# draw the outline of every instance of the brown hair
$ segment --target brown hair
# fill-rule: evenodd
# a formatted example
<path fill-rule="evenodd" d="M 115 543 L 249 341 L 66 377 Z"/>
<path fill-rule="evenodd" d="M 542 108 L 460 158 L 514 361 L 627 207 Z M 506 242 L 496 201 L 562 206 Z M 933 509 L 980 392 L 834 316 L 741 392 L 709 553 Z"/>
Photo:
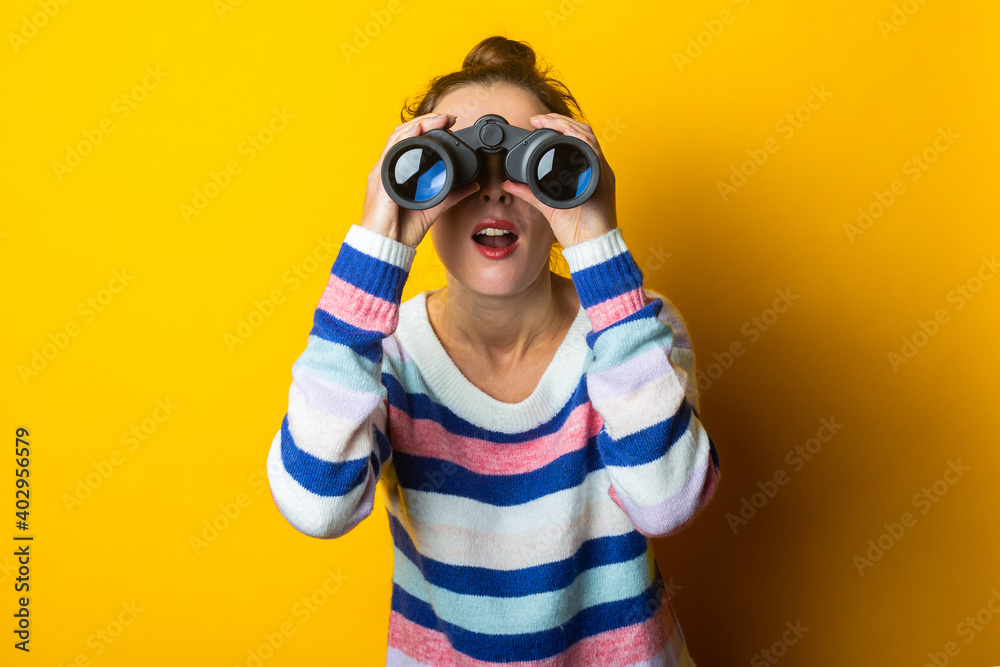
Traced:
<path fill-rule="evenodd" d="M 538 64 L 534 50 L 527 42 L 511 40 L 501 36 L 492 36 L 484 39 L 474 46 L 466 56 L 460 70 L 433 78 L 422 93 L 413 100 L 405 103 L 399 117 L 404 122 L 431 112 L 442 98 L 449 93 L 462 87 L 475 85 L 488 86 L 504 84 L 516 87 L 534 95 L 549 112 L 557 113 L 578 120 L 585 118 L 580 106 L 565 84 L 550 75 L 551 67 L 544 63 Z M 562 246 L 555 240 L 550 258 L 550 270 L 554 271 L 562 258 Z M 558 272 L 568 278 L 568 271 Z"/>
<path fill-rule="evenodd" d="M 511 40 L 501 36 L 492 36 L 484 39 L 474 46 L 466 56 L 460 70 L 451 73 L 438 76 L 431 80 L 424 92 L 411 102 L 405 104 L 400 114 L 403 123 L 430 112 L 445 95 L 461 87 L 471 85 L 489 86 L 499 84 L 506 84 L 520 88 L 534 95 L 549 111 L 579 120 L 584 117 L 578 103 L 565 84 L 550 75 L 551 67 L 545 64 L 538 65 L 535 52 L 527 42 Z"/>

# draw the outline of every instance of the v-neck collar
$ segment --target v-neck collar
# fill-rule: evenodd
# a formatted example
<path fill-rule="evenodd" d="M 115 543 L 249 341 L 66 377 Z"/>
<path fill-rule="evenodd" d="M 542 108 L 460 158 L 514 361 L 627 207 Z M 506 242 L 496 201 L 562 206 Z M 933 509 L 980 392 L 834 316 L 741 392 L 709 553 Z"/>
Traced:
<path fill-rule="evenodd" d="M 427 296 L 438 290 L 427 290 L 401 304 L 395 335 L 416 365 L 433 398 L 461 418 L 490 430 L 507 433 L 529 430 L 551 419 L 565 406 L 579 383 L 589 352 L 586 336 L 593 328 L 582 304 L 567 333 L 531 395 L 518 403 L 506 403 L 489 396 L 465 377 L 448 354 L 430 324 L 426 302 Z"/>

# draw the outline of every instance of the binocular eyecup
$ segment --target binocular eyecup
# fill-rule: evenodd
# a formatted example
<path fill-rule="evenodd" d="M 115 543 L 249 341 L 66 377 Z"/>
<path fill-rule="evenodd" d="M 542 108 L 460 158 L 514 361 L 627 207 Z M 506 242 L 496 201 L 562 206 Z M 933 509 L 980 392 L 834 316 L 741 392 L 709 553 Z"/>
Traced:
<path fill-rule="evenodd" d="M 418 210 L 430 208 L 444 200 L 453 188 L 471 182 L 479 176 L 482 155 L 505 152 L 504 167 L 508 180 L 527 184 L 539 201 L 553 208 L 568 209 L 586 202 L 597 188 L 601 166 L 594 150 L 584 141 L 547 128 L 531 131 L 511 125 L 500 115 L 490 114 L 481 117 L 471 126 L 455 131 L 435 129 L 418 136 L 404 139 L 391 146 L 383 160 L 381 174 L 383 184 L 390 197 L 403 208 Z"/>

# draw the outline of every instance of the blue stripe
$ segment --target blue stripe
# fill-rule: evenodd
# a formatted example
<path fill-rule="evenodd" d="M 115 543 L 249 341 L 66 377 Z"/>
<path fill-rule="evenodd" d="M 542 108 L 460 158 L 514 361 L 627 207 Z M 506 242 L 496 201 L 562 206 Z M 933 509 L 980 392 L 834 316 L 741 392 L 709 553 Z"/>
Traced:
<path fill-rule="evenodd" d="M 719 459 L 716 448 L 712 439 L 706 430 L 706 434 L 709 438 L 710 448 L 710 454 L 713 462 L 716 468 L 720 469 Z M 700 416 L 697 410 L 692 406 L 691 408 L 696 418 L 700 420 Z"/>
<path fill-rule="evenodd" d="M 463 437 L 475 438 L 498 444 L 517 444 L 558 432 L 574 409 L 589 400 L 586 384 L 586 374 L 582 375 L 574 392 L 563 408 L 548 421 L 530 430 L 514 433 L 506 433 L 490 430 L 463 419 L 448 408 L 434 401 L 424 393 L 408 393 L 396 377 L 387 372 L 382 372 L 382 382 L 386 388 L 389 404 L 403 412 L 415 420 L 429 420 L 440 424 L 448 433 Z"/>
<path fill-rule="evenodd" d="M 396 517 L 389 514 L 390 531 L 395 545 L 406 557 L 420 569 L 424 579 L 431 584 L 460 594 L 511 598 L 559 590 L 567 587 L 584 571 L 605 565 L 629 561 L 646 552 L 646 539 L 635 530 L 621 535 L 589 539 L 582 543 L 574 555 L 559 561 L 513 570 L 497 570 L 483 567 L 452 565 L 425 556 L 418 551 L 410 536 Z"/>
<path fill-rule="evenodd" d="M 321 308 L 316 308 L 314 314 L 314 324 L 310 334 L 325 340 L 336 342 L 350 347 L 353 351 L 375 363 L 380 362 L 382 355 L 382 342 L 385 337 L 382 332 L 361 329 L 339 319 Z"/>
<path fill-rule="evenodd" d="M 382 466 L 384 462 L 388 459 L 391 453 L 391 445 L 388 439 L 377 427 L 373 422 L 372 424 L 372 430 L 375 446 L 370 456 L 375 480 L 379 480 Z"/>
<path fill-rule="evenodd" d="M 281 457 L 283 466 L 293 479 L 310 492 L 320 496 L 344 496 L 367 480 L 369 457 L 338 463 L 322 460 L 296 447 L 288 427 L 288 417 L 286 413 L 281 426 Z"/>
<path fill-rule="evenodd" d="M 575 488 L 581 484 L 589 473 L 604 467 L 594 438 L 590 438 L 583 449 L 567 453 L 548 464 L 530 472 L 505 475 L 488 475 L 476 473 L 464 467 L 448 462 L 450 473 L 442 474 L 443 459 L 394 452 L 395 468 L 399 485 L 406 489 L 424 490 L 471 499 L 495 506 L 514 506 L 526 503 L 559 491 Z"/>
<path fill-rule="evenodd" d="M 377 455 L 380 463 L 384 463 L 389 457 L 391 453 L 391 444 L 387 436 L 380 431 L 374 423 L 372 425 L 374 437 L 376 443 Z"/>
<path fill-rule="evenodd" d="M 583 308 L 588 308 L 633 290 L 641 286 L 643 282 L 642 274 L 631 253 L 627 249 L 598 264 L 571 273 L 571 277 L 577 288 Z"/>
<path fill-rule="evenodd" d="M 512 635 L 503 635 L 475 633 L 439 619 L 429 604 L 409 594 L 394 583 L 390 608 L 420 626 L 444 633 L 453 647 L 460 652 L 479 660 L 498 662 L 541 660 L 557 655 L 582 639 L 610 630 L 643 622 L 655 614 L 661 604 L 664 584 L 655 579 L 645 592 L 631 598 L 595 605 L 582 610 L 566 623 L 550 630 Z"/>
<path fill-rule="evenodd" d="M 363 253 L 346 242 L 342 245 L 331 269 L 331 273 L 348 283 L 372 295 L 389 302 L 400 303 L 403 288 L 408 274 L 399 267 L 373 256 Z"/>
<path fill-rule="evenodd" d="M 672 417 L 617 440 L 612 440 L 603 426 L 598 436 L 598 445 L 606 465 L 624 467 L 641 465 L 656 460 L 665 454 L 689 429 L 692 413 L 689 403 L 683 398 L 677 412 Z"/>

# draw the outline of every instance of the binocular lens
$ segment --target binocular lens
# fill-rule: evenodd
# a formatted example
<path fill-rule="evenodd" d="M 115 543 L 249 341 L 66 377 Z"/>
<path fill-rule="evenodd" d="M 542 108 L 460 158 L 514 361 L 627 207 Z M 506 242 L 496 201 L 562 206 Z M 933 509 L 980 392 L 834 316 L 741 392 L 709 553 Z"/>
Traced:
<path fill-rule="evenodd" d="M 575 146 L 563 143 L 551 147 L 541 156 L 536 169 L 536 182 L 541 190 L 554 200 L 569 201 L 583 193 L 591 181 L 591 172 L 590 163 L 585 154 Z"/>
<path fill-rule="evenodd" d="M 446 165 L 434 150 L 426 147 L 416 146 L 397 155 L 389 170 L 389 174 L 392 181 L 391 185 L 399 195 L 415 202 L 421 202 L 431 199 L 441 191 L 446 181 Z"/>
<path fill-rule="evenodd" d="M 502 155 L 504 175 L 513 182 L 527 184 L 535 196 L 544 204 L 554 208 L 572 208 L 580 205 L 594 194 L 600 179 L 600 160 L 594 150 L 581 139 L 563 135 L 550 128 L 530 130 L 510 125 L 499 115 L 485 114 L 472 125 L 453 132 L 445 129 L 432 129 L 421 135 L 408 137 L 392 145 L 384 156 L 381 167 L 381 180 L 391 199 L 404 209 L 425 210 L 443 202 L 454 187 L 460 187 L 486 175 L 488 155 Z"/>

